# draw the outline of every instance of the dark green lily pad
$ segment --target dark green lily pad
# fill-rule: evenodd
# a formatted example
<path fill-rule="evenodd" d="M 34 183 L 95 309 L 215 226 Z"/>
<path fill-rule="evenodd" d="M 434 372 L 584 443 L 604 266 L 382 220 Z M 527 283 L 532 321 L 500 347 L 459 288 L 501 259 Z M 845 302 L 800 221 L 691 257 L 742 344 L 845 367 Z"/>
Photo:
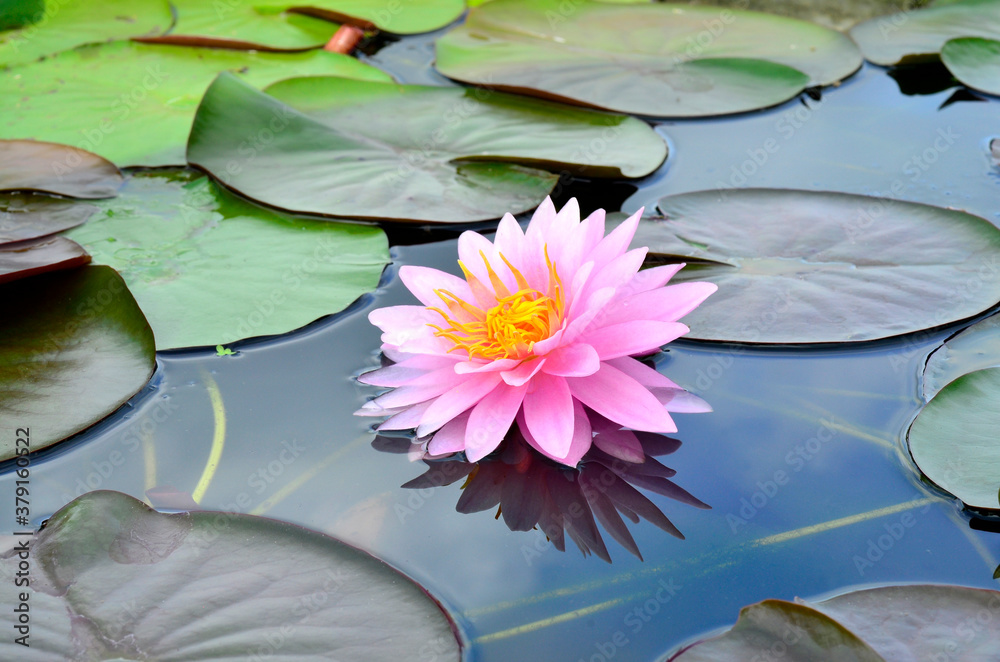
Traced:
<path fill-rule="evenodd" d="M 0 30 L 4 31 L 22 27 L 40 20 L 44 14 L 45 8 L 45 0 L 0 0 Z"/>
<path fill-rule="evenodd" d="M 134 37 L 159 35 L 166 31 L 173 21 L 169 2 L 165 0 L 45 0 L 43 12 L 36 21 L 19 29 L 0 33 L 0 67 L 26 63 L 83 45 Z"/>
<path fill-rule="evenodd" d="M 62 231 L 82 224 L 96 211 L 96 207 L 88 204 L 60 200 L 41 195 L 23 194 L 0 194 L 0 244 L 28 240 Z"/>
<path fill-rule="evenodd" d="M 374 290 L 389 259 L 386 236 L 380 229 L 361 225 L 297 219 L 249 204 L 215 185 L 209 179 L 191 171 L 156 171 L 131 175 L 118 198 L 98 203 L 101 211 L 86 224 L 66 234 L 89 250 L 95 263 L 110 265 L 119 271 L 155 330 L 158 349 L 225 344 L 248 337 L 282 334 L 339 311 L 365 293 Z"/>
<path fill-rule="evenodd" d="M 779 659 L 788 662 L 842 661 L 847 662 L 882 662 L 902 660 L 948 660 L 952 662 L 978 662 L 991 659 L 1000 645 L 1000 638 L 995 629 L 976 627 L 974 637 L 961 636 L 959 646 L 956 637 L 973 623 L 1000 608 L 1000 592 L 956 586 L 938 585 L 908 585 L 883 587 L 854 591 L 820 602 L 768 600 L 743 608 L 736 624 L 725 634 L 694 644 L 670 658 L 668 662 L 730 662 L 734 660 Z"/>
<path fill-rule="evenodd" d="M 0 138 L 30 138 L 68 144 L 99 154 L 121 166 L 130 165 L 156 166 L 185 164 L 184 149 L 197 106 L 206 88 L 220 71 L 235 71 L 251 85 L 263 86 L 291 75 L 330 74 L 390 81 L 389 75 L 345 55 L 321 51 L 279 54 L 117 42 L 110 44 L 82 47 L 33 64 L 14 68 L 0 77 L 0 96 L 8 103 L 0 117 Z"/>
<path fill-rule="evenodd" d="M 868 61 L 881 65 L 910 64 L 936 59 L 947 41 L 959 37 L 981 37 L 989 39 L 1000 39 L 1000 0 L 965 0 L 944 5 L 876 18 L 863 22 L 851 29 L 850 34 Z"/>
<path fill-rule="evenodd" d="M 929 402 L 942 388 L 962 375 L 988 367 L 1000 367 L 1000 315 L 993 315 L 967 328 L 945 342 L 928 356 L 924 369 L 922 386 L 924 399 Z"/>
<path fill-rule="evenodd" d="M 941 52 L 941 59 L 955 77 L 968 87 L 993 95 L 1000 95 L 1000 40 L 967 37 L 949 40 L 944 46 Z M 1000 30 L 996 36 L 1000 39 Z"/>
<path fill-rule="evenodd" d="M 920 412 L 910 428 L 907 436 L 911 456 L 923 474 L 937 486 L 959 499 L 969 508 L 1000 511 L 1000 446 L 997 442 L 997 431 L 1000 424 L 1000 368 L 988 368 L 963 375 L 943 387 Z"/>
<path fill-rule="evenodd" d="M 381 561 L 335 539 L 287 523 L 240 514 L 209 512 L 162 514 L 119 492 L 99 491 L 82 495 L 55 514 L 31 543 L 31 618 L 32 628 L 31 651 L 50 655 L 46 659 L 153 659 L 164 662 L 243 659 L 257 657 L 288 662 L 335 660 L 342 662 L 394 662 L 413 658 L 415 650 L 431 651 L 437 660 L 458 662 L 461 648 L 441 607 L 417 585 Z M 0 641 L 0 656 L 7 660 L 26 659 L 11 635 Z M 13 548 L 4 552 L 6 571 L 16 572 L 18 559 Z M 10 603 L 3 611 L 6 630 L 12 632 L 17 617 Z"/>
<path fill-rule="evenodd" d="M 465 222 L 494 218 L 535 208 L 551 190 L 559 177 L 543 168 L 601 177 L 641 177 L 655 170 L 666 157 L 666 144 L 648 125 L 636 119 L 493 92 L 372 82 L 330 77 L 292 79 L 269 87 L 266 95 L 226 74 L 210 87 L 198 112 L 188 147 L 188 160 L 249 198 L 292 211 L 345 217 L 443 222 Z M 275 130 L 261 129 L 276 117 Z M 260 141 L 248 143 L 246 138 L 260 133 Z"/>
<path fill-rule="evenodd" d="M 1000 302 L 1000 231 L 986 220 L 963 212 L 914 203 L 840 193 L 770 189 L 742 189 L 681 194 L 662 199 L 657 207 L 667 218 L 641 223 L 632 246 L 649 246 L 651 254 L 665 255 L 673 261 L 701 261 L 679 273 L 677 279 L 714 281 L 720 288 L 710 301 L 684 317 L 691 330 L 689 338 L 737 342 L 784 343 L 855 342 L 889 337 L 965 320 Z"/>
<path fill-rule="evenodd" d="M 78 269 L 44 274 L 0 285 L 0 298 L 9 312 L 0 319 L 0 418 L 7 426 L 30 427 L 31 450 L 38 450 L 73 435 L 109 415 L 143 387 L 153 372 L 155 355 L 153 333 L 120 276 L 109 267 L 89 266 Z M 7 434 L 0 442 L 0 460 L 15 456 L 15 437 Z"/>
<path fill-rule="evenodd" d="M 803 21 L 754 12 L 675 4 L 625 4 L 580 0 L 495 0 L 471 9 L 466 21 L 436 42 L 436 68 L 445 75 L 460 81 L 575 102 L 616 111 L 655 116 L 698 116 L 734 113 L 775 105 L 793 97 L 809 86 L 832 84 L 858 70 L 863 60 L 855 45 L 842 33 Z"/>
<path fill-rule="evenodd" d="M 121 173 L 114 164 L 90 152 L 62 144 L 25 140 L 0 140 L 0 191 L 31 190 L 78 198 L 112 198 L 123 181 Z"/>
<path fill-rule="evenodd" d="M 90 262 L 91 258 L 78 243 L 60 236 L 56 236 L 15 243 L 0 244 L 0 284 L 46 272 L 82 266 Z"/>

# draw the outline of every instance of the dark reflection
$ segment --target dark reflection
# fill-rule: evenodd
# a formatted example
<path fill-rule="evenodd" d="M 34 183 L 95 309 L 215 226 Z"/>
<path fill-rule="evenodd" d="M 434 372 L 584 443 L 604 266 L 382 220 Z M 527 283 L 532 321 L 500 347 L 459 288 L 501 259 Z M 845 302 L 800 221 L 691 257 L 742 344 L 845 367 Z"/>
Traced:
<path fill-rule="evenodd" d="M 910 96 L 935 94 L 960 84 L 940 60 L 934 62 L 912 65 L 897 66 L 889 69 L 888 74 L 897 84 L 901 93 Z"/>
<path fill-rule="evenodd" d="M 960 88 L 951 95 L 938 107 L 939 111 L 955 103 L 971 101 L 974 102 L 987 102 L 986 98 L 978 95 L 966 88 Z"/>
<path fill-rule="evenodd" d="M 583 177 L 577 177 L 568 172 L 563 172 L 550 195 L 557 209 L 561 209 L 571 198 L 576 198 L 582 210 L 604 209 L 609 212 L 620 210 L 625 201 L 638 191 L 638 187 L 631 183 L 625 181 L 608 179 L 591 179 Z"/>
<path fill-rule="evenodd" d="M 658 434 L 633 432 L 644 454 L 641 461 L 633 462 L 613 456 L 601 449 L 600 432 L 595 433 L 594 444 L 575 469 L 548 460 L 530 447 L 515 427 L 497 451 L 477 463 L 468 463 L 463 453 L 436 458 L 425 455 L 426 443 L 415 443 L 411 437 L 377 436 L 372 444 L 376 450 L 419 457 L 428 467 L 426 472 L 401 486 L 410 489 L 447 486 L 465 478 L 455 510 L 464 514 L 497 509 L 497 514 L 512 531 L 529 531 L 538 527 L 558 550 L 564 551 L 567 535 L 586 556 L 592 553 L 610 563 L 611 558 L 597 523 L 621 545 L 641 560 L 642 555 L 622 516 L 637 524 L 641 517 L 677 538 L 685 538 L 659 508 L 636 488 L 641 488 L 698 508 L 711 508 L 669 479 L 677 473 L 653 458 L 673 453 L 680 447 L 681 441 Z"/>

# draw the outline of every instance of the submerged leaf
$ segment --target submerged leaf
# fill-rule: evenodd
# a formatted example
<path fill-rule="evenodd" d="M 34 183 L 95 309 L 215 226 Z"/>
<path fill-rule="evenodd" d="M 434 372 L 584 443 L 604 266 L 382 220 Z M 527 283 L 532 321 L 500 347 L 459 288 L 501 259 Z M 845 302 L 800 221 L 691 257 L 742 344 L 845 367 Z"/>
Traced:
<path fill-rule="evenodd" d="M 191 171 L 156 171 L 132 174 L 118 198 L 98 203 L 103 212 L 95 215 L 87 224 L 67 234 L 90 250 L 95 263 L 111 265 L 121 273 L 156 333 L 158 349 L 227 344 L 244 338 L 285 333 L 340 310 L 377 286 L 382 270 L 389 260 L 386 235 L 378 228 L 316 220 L 297 219 L 250 204 Z"/>
<path fill-rule="evenodd" d="M 0 285 L 0 299 L 11 313 L 0 319 L 0 420 L 30 428 L 31 450 L 38 450 L 73 435 L 109 415 L 142 388 L 154 370 L 154 343 L 152 331 L 118 273 L 106 266 L 88 266 L 77 269 L 39 275 Z M 9 435 L 0 441 L 0 458 L 8 459 L 15 456 L 14 438 Z"/>
<path fill-rule="evenodd" d="M 863 61 L 856 47 L 844 34 L 803 21 L 755 12 L 675 4 L 623 4 L 584 0 L 493 0 L 471 10 L 465 22 L 436 42 L 436 68 L 447 76 L 465 82 L 576 102 L 617 111 L 656 116 L 701 116 L 741 112 L 778 104 L 791 98 L 810 85 L 829 85 L 855 72 Z"/>
<path fill-rule="evenodd" d="M 657 207 L 668 218 L 641 222 L 632 246 L 648 246 L 651 253 L 675 262 L 698 262 L 681 271 L 676 280 L 706 280 L 717 283 L 719 290 L 709 301 L 683 319 L 692 328 L 688 338 L 725 341 L 771 343 L 855 342 L 894 336 L 965 320 L 1000 302 L 1000 230 L 981 218 L 959 211 L 908 202 L 840 193 L 770 189 L 689 192 L 663 198 Z"/>
<path fill-rule="evenodd" d="M 154 659 L 164 662 L 242 659 L 259 655 L 284 661 L 395 662 L 413 657 L 413 651 L 425 651 L 437 659 L 458 662 L 461 648 L 441 607 L 416 584 L 382 562 L 333 538 L 283 522 L 233 513 L 203 512 L 160 514 L 133 498 L 117 492 L 99 491 L 83 495 L 57 512 L 31 543 L 31 624 L 47 628 L 30 640 L 31 650 L 50 655 L 43 659 Z M 0 656 L 7 660 L 25 659 L 11 636 L 0 642 Z M 2 554 L 5 571 L 16 572 L 18 560 L 13 548 Z M 17 616 L 9 605 L 3 617 L 11 631 Z"/>
<path fill-rule="evenodd" d="M 535 207 L 555 185 L 558 175 L 540 168 L 601 177 L 641 177 L 655 170 L 666 157 L 666 146 L 644 121 L 493 92 L 372 82 L 329 77 L 291 79 L 269 87 L 264 95 L 229 75 L 221 75 L 204 96 L 188 145 L 188 160 L 249 198 L 292 211 L 352 217 L 443 222 L 464 222 L 496 218 L 508 211 L 516 213 Z M 247 137 L 266 131 L 268 139 L 248 144 Z"/>

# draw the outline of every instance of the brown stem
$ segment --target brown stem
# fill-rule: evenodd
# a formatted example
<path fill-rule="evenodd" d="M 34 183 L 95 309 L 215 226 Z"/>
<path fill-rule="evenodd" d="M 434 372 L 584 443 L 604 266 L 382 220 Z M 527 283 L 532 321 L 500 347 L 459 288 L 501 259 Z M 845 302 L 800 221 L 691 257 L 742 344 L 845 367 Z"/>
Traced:
<path fill-rule="evenodd" d="M 345 54 L 349 54 L 353 51 L 364 36 L 364 31 L 355 26 L 344 24 L 336 31 L 324 48 L 327 51 Z"/>

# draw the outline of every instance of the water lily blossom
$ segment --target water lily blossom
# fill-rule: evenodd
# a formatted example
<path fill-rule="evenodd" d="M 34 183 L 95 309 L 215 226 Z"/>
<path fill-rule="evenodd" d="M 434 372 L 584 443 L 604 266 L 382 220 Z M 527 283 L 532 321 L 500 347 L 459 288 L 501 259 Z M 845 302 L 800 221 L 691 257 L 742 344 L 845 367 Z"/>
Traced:
<path fill-rule="evenodd" d="M 500 222 L 493 243 L 476 232 L 463 232 L 458 241 L 459 262 L 465 279 L 430 268 L 404 265 L 398 275 L 422 305 L 402 305 L 373 310 L 368 319 L 382 330 L 382 351 L 395 364 L 361 375 L 361 382 L 394 389 L 365 404 L 358 415 L 389 416 L 379 430 L 415 430 L 418 437 L 433 435 L 426 450 L 433 455 L 464 451 L 469 461 L 477 461 L 496 449 L 515 423 L 531 446 L 551 459 L 574 467 L 594 442 L 605 453 L 633 462 L 643 454 L 630 430 L 665 433 L 678 431 L 669 412 L 710 412 L 708 404 L 633 357 L 650 354 L 690 330 L 678 321 L 717 289 L 713 283 L 695 282 L 666 285 L 683 263 L 640 270 L 647 248 L 628 249 L 642 214 L 640 210 L 605 236 L 605 213 L 599 209 L 581 222 L 577 201 L 571 200 L 558 213 L 548 197 L 538 208 L 524 232 L 509 213 Z M 595 438 L 591 420 L 602 420 L 601 434 Z"/>

